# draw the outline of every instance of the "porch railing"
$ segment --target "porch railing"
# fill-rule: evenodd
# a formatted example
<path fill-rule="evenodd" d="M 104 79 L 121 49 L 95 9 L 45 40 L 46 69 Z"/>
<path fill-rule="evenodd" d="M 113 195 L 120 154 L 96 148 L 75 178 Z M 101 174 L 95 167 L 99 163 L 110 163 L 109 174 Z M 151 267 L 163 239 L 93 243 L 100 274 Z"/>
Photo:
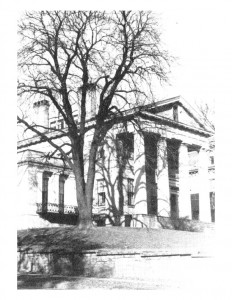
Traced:
<path fill-rule="evenodd" d="M 37 213 L 60 213 L 67 214 L 78 215 L 78 208 L 77 206 L 67 205 L 62 206 L 58 204 L 54 203 L 49 203 L 44 207 L 43 208 L 42 203 L 36 203 L 37 205 Z"/>

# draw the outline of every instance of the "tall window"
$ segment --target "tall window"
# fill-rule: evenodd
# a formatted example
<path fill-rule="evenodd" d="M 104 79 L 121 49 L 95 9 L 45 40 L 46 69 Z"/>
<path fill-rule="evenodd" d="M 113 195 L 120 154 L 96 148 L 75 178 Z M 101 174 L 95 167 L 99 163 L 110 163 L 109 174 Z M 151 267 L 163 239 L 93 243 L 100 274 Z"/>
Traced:
<path fill-rule="evenodd" d="M 134 151 L 134 138 L 133 133 L 124 132 L 126 133 L 117 134 L 117 153 L 118 157 L 123 158 L 129 159 L 133 159 Z"/>
<path fill-rule="evenodd" d="M 64 189 L 65 179 L 63 175 L 60 175 L 59 178 L 59 211 L 60 213 L 64 213 Z"/>
<path fill-rule="evenodd" d="M 64 121 L 62 120 L 58 120 L 58 129 L 63 129 L 64 127 Z"/>
<path fill-rule="evenodd" d="M 48 198 L 48 187 L 49 177 L 53 174 L 50 172 L 46 172 L 46 170 L 43 174 L 42 183 L 42 212 L 45 213 L 47 212 Z"/>
<path fill-rule="evenodd" d="M 214 165 L 214 156 L 210 156 L 210 164 L 213 165 Z"/>
<path fill-rule="evenodd" d="M 171 218 L 178 218 L 178 195 L 176 194 L 171 194 L 170 198 L 171 214 Z"/>
<path fill-rule="evenodd" d="M 56 121 L 52 121 L 50 124 L 50 128 L 52 129 L 56 129 Z"/>
<path fill-rule="evenodd" d="M 199 220 L 199 195 L 198 193 L 196 194 L 191 194 L 191 202 L 192 218 L 194 220 Z"/>
<path fill-rule="evenodd" d="M 211 221 L 214 222 L 215 222 L 215 192 L 210 192 L 210 199 L 211 215 Z"/>
<path fill-rule="evenodd" d="M 99 150 L 99 151 L 98 155 L 99 159 L 104 160 L 105 156 L 105 152 L 103 147 L 102 146 Z"/>
<path fill-rule="evenodd" d="M 97 185 L 98 197 L 98 205 L 102 206 L 105 205 L 106 195 L 106 187 L 105 180 L 103 179 L 101 179 L 97 181 Z"/>
<path fill-rule="evenodd" d="M 133 205 L 134 191 L 134 181 L 133 179 L 129 179 L 128 177 L 127 182 L 127 191 L 128 205 Z"/>

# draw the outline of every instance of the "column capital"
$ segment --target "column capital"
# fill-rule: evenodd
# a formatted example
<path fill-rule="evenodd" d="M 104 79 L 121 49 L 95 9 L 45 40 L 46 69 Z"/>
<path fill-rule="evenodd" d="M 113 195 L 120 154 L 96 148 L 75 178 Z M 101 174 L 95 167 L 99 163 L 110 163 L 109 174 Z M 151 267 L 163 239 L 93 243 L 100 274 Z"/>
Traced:
<path fill-rule="evenodd" d="M 65 173 L 60 173 L 59 176 L 60 180 L 64 180 L 63 181 L 67 180 L 67 177 L 68 179 L 69 175 Z"/>
<path fill-rule="evenodd" d="M 163 136 L 158 136 L 158 141 L 166 141 L 167 139 L 167 137 Z"/>
<path fill-rule="evenodd" d="M 199 150 L 199 153 L 201 151 L 208 152 L 209 151 L 209 147 L 205 146 L 201 146 Z"/>
<path fill-rule="evenodd" d="M 44 172 L 43 170 L 43 176 L 47 178 L 51 177 L 53 173 L 53 172 L 45 170 Z"/>
<path fill-rule="evenodd" d="M 188 147 L 189 145 L 189 144 L 183 141 L 180 141 L 180 146 L 184 146 Z"/>

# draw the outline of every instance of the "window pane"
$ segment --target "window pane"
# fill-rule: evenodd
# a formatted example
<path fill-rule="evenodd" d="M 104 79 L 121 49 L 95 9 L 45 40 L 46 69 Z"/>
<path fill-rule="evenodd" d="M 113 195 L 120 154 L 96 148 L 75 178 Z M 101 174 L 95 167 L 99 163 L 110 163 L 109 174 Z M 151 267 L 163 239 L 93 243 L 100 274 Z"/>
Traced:
<path fill-rule="evenodd" d="M 98 205 L 103 205 L 105 204 L 106 192 L 106 188 L 105 181 L 103 178 L 102 180 L 98 180 L 97 182 L 98 198 Z"/>
<path fill-rule="evenodd" d="M 132 179 L 128 179 L 127 182 L 127 195 L 128 205 L 132 205 L 133 204 L 134 190 L 134 180 Z"/>
<path fill-rule="evenodd" d="M 43 213 L 47 212 L 48 196 L 48 180 L 50 179 L 43 174 L 42 189 L 42 212 L 45 212 Z"/>

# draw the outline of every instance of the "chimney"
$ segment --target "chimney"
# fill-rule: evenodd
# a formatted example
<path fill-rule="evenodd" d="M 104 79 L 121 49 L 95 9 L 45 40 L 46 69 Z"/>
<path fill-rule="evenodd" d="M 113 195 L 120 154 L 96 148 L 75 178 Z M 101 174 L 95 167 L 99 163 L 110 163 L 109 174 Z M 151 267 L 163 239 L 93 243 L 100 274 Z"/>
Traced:
<path fill-rule="evenodd" d="M 44 132 L 48 130 L 49 126 L 49 101 L 45 100 L 41 100 L 34 103 L 33 107 L 34 109 L 34 116 L 35 124 L 38 125 L 45 127 L 46 128 L 38 127 L 38 129 L 39 131 Z"/>
<path fill-rule="evenodd" d="M 96 87 L 93 87 L 89 89 L 88 93 L 88 97 L 90 101 L 89 101 L 91 106 L 90 109 L 90 118 L 94 118 L 96 115 Z"/>
<path fill-rule="evenodd" d="M 87 86 L 86 104 L 86 118 L 89 119 L 94 118 L 96 115 L 97 106 L 96 103 L 96 85 L 91 83 Z M 81 86 L 80 86 L 79 89 L 80 95 L 83 87 Z"/>

